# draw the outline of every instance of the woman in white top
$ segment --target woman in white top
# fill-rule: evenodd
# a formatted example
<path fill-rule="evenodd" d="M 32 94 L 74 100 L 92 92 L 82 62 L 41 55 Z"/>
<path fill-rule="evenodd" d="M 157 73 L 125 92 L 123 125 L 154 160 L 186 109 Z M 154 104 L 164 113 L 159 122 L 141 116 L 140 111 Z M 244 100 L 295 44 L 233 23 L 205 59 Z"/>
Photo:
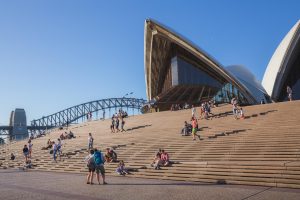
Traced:
<path fill-rule="evenodd" d="M 192 117 L 195 117 L 196 111 L 196 107 L 195 109 L 194 105 L 192 105 Z"/>

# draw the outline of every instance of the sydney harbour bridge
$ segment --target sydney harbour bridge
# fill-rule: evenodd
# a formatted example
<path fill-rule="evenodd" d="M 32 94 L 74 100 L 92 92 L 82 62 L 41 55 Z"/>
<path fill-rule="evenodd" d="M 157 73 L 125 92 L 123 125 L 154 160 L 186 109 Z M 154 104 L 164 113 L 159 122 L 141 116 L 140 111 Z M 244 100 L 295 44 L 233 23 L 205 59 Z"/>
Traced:
<path fill-rule="evenodd" d="M 68 126 L 79 121 L 84 121 L 88 113 L 89 114 L 97 114 L 93 116 L 98 116 L 98 111 L 102 112 L 101 119 L 105 119 L 105 115 L 108 111 L 108 114 L 117 112 L 119 109 L 128 111 L 134 114 L 134 110 L 137 110 L 137 112 L 141 112 L 144 105 L 146 105 L 147 101 L 143 99 L 131 98 L 111 98 L 92 101 L 73 106 L 60 111 L 50 115 L 41 117 L 41 118 L 32 120 L 28 126 L 26 120 L 26 115 L 24 109 L 17 109 L 11 113 L 10 121 L 8 126 L 0 126 L 0 136 L 6 136 L 11 140 L 17 140 L 26 138 L 30 134 L 37 134 L 49 129 Z"/>

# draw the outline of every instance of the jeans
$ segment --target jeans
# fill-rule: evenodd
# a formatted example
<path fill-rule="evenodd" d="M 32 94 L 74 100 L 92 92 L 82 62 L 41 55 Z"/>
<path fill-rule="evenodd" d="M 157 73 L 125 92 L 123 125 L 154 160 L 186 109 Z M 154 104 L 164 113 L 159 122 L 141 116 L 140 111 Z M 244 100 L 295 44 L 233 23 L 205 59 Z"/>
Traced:
<path fill-rule="evenodd" d="M 55 162 L 56 160 L 56 156 L 57 150 L 53 150 L 53 158 Z"/>

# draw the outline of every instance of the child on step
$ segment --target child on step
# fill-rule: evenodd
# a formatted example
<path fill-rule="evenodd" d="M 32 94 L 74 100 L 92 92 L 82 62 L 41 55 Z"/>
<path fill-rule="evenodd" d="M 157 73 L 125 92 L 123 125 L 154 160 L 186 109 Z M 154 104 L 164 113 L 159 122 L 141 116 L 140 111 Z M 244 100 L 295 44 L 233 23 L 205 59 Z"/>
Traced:
<path fill-rule="evenodd" d="M 128 171 L 125 167 L 125 165 L 123 160 L 121 160 L 118 165 L 118 166 L 116 170 L 117 174 L 122 175 L 128 174 Z"/>

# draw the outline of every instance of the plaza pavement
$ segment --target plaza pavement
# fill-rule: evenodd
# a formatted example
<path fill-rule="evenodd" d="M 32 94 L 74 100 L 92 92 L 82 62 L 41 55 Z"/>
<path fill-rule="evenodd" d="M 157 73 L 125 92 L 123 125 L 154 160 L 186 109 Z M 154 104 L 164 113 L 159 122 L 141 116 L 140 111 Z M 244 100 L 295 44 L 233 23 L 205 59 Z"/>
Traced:
<path fill-rule="evenodd" d="M 31 171 L 25 172 L 13 169 L 0 170 L 0 199 L 7 200 L 43 200 L 65 200 L 69 199 L 76 200 L 81 200 L 85 199 L 94 200 L 117 200 L 121 199 L 136 200 L 151 200 L 155 199 L 164 200 L 188 200 L 211 199 L 226 199 L 230 200 L 257 199 L 273 199 L 271 200 L 284 199 L 292 200 L 300 199 L 300 189 L 289 189 L 255 186 L 231 185 L 219 185 L 203 183 L 198 183 L 144 179 L 125 177 L 107 177 L 108 185 L 87 185 L 85 182 L 85 176 L 82 174 L 44 172 Z"/>

